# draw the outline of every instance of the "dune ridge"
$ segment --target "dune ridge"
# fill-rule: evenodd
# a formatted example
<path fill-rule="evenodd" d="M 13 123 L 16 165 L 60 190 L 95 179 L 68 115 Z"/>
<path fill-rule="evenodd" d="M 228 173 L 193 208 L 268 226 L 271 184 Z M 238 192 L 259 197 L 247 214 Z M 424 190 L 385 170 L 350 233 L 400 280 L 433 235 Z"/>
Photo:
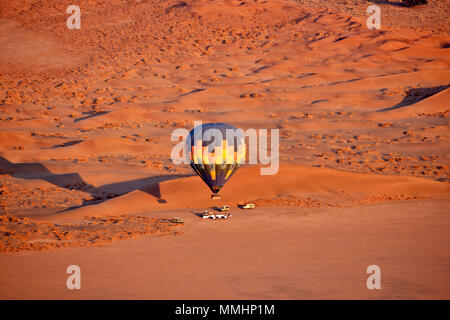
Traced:
<path fill-rule="evenodd" d="M 124 213 L 132 214 L 170 209 L 194 208 L 199 209 L 211 206 L 225 204 L 236 204 L 263 199 L 280 198 L 279 205 L 283 206 L 283 198 L 299 196 L 303 198 L 326 199 L 328 203 L 336 205 L 348 202 L 355 204 L 369 195 L 374 198 L 400 200 L 447 196 L 450 190 L 448 183 L 413 177 L 389 176 L 377 176 L 342 172 L 330 169 L 295 166 L 283 166 L 278 174 L 273 176 L 260 176 L 258 167 L 246 168 L 241 168 L 226 185 L 221 191 L 222 199 L 218 201 L 209 199 L 210 191 L 200 178 L 196 176 L 168 180 L 153 185 L 149 185 L 125 195 L 98 204 L 67 211 L 67 217 L 75 217 L 94 216 L 103 214 L 116 215 Z"/>

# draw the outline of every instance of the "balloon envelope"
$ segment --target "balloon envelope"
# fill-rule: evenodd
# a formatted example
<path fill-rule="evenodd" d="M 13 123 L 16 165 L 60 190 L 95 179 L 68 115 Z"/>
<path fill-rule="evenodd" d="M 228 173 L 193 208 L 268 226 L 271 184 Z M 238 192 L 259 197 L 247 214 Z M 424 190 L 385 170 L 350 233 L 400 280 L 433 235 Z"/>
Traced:
<path fill-rule="evenodd" d="M 188 160 L 191 166 L 194 170 L 208 186 L 215 195 L 218 192 L 237 170 L 240 164 L 245 158 L 245 143 L 242 131 L 228 124 L 222 123 L 208 123 L 195 127 L 189 134 L 186 140 L 188 155 Z"/>

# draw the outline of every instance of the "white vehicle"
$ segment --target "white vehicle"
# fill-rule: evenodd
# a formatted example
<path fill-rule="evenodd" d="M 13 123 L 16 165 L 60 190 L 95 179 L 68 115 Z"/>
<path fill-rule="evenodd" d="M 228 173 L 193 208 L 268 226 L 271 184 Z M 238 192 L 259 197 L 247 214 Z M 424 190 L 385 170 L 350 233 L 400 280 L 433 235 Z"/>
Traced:
<path fill-rule="evenodd" d="M 207 210 L 202 213 L 202 218 L 205 219 L 209 218 L 214 219 L 216 219 L 216 215 L 211 211 L 209 210 Z"/>
<path fill-rule="evenodd" d="M 255 208 L 255 204 L 251 203 L 248 203 L 240 207 L 243 209 L 253 209 Z"/>
<path fill-rule="evenodd" d="M 230 210 L 230 206 L 226 205 L 225 205 L 218 209 L 219 211 L 224 212 Z"/>
<path fill-rule="evenodd" d="M 215 214 L 211 211 L 209 210 L 207 210 L 203 212 L 202 217 L 203 219 L 207 219 L 209 218 L 214 220 L 217 219 L 228 219 L 226 218 L 231 217 L 231 214 Z"/>
<path fill-rule="evenodd" d="M 216 218 L 220 219 L 223 218 L 221 219 L 226 219 L 232 216 L 230 215 L 232 214 L 226 214 L 228 215 L 222 214 L 216 214 Z"/>

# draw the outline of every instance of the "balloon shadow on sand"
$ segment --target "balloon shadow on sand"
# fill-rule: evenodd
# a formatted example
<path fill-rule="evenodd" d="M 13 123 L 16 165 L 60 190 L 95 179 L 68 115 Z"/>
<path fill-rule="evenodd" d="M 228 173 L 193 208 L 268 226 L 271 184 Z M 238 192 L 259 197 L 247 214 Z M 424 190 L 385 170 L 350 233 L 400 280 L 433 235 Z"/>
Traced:
<path fill-rule="evenodd" d="M 98 187 L 96 187 L 88 183 L 77 173 L 71 173 L 59 174 L 51 172 L 46 166 L 38 162 L 28 163 L 13 163 L 0 155 L 0 175 L 8 174 L 13 177 L 21 179 L 32 180 L 44 180 L 56 186 L 70 190 L 77 190 L 88 193 L 92 196 L 92 199 L 84 200 L 82 205 L 68 208 L 59 212 L 71 210 L 88 205 L 97 204 L 112 198 L 124 195 L 135 190 L 140 190 L 154 196 L 158 202 L 163 203 L 168 202 L 162 198 L 160 187 L 160 183 L 167 180 L 184 177 L 193 176 L 193 174 L 175 175 L 159 175 L 138 179 L 109 184 Z"/>
<path fill-rule="evenodd" d="M 449 88 L 450 85 L 444 85 L 442 86 L 422 88 L 413 88 L 406 91 L 406 95 L 402 101 L 393 106 L 377 110 L 376 112 L 381 112 L 394 110 L 406 107 L 413 104 L 417 103 L 438 93 Z"/>

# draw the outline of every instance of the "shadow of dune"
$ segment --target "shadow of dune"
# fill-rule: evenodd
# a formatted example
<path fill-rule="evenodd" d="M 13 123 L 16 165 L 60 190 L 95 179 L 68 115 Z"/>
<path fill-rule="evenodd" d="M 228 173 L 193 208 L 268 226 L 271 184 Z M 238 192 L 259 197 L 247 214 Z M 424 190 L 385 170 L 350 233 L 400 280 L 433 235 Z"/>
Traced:
<path fill-rule="evenodd" d="M 172 12 L 174 10 L 185 7 L 189 7 L 189 4 L 187 2 L 183 1 L 179 3 L 171 6 L 166 9 L 166 14 Z"/>
<path fill-rule="evenodd" d="M 416 103 L 421 101 L 434 95 L 450 87 L 450 85 L 441 86 L 428 88 L 411 89 L 407 91 L 404 99 L 400 102 L 394 106 L 380 109 L 375 112 L 381 112 L 399 109 Z"/>
<path fill-rule="evenodd" d="M 359 81 L 365 79 L 363 78 L 356 78 L 352 79 L 340 81 L 337 81 L 329 83 L 328 85 L 336 85 L 345 83 L 349 83 Z"/>
<path fill-rule="evenodd" d="M 306 73 L 302 74 L 296 77 L 298 79 L 300 79 L 315 75 L 317 74 L 315 73 Z"/>
<path fill-rule="evenodd" d="M 87 115 L 85 116 L 74 119 L 74 122 L 78 122 L 84 120 L 99 116 L 107 114 L 111 112 L 112 111 L 103 111 L 101 112 L 91 113 L 87 113 Z"/>
<path fill-rule="evenodd" d="M 85 141 L 86 140 L 70 140 L 72 141 L 64 142 L 65 143 L 55 145 L 49 148 L 58 148 L 70 146 L 78 144 Z"/>
<path fill-rule="evenodd" d="M 186 96 L 199 92 L 205 91 L 207 89 L 194 89 L 189 92 L 185 93 L 179 95 L 178 98 Z"/>
<path fill-rule="evenodd" d="M 55 174 L 48 170 L 45 166 L 38 162 L 32 163 L 12 163 L 0 155 L 0 175 L 8 174 L 14 177 L 27 180 L 38 179 L 44 180 L 59 187 L 71 190 L 74 189 L 78 189 L 95 188 L 85 182 L 78 173 L 60 174 Z"/>
<path fill-rule="evenodd" d="M 401 1 L 397 1 L 393 2 L 388 0 L 367 0 L 368 4 L 372 4 L 370 3 L 377 4 L 383 4 L 393 6 L 403 7 L 406 5 Z"/>
<path fill-rule="evenodd" d="M 393 2 L 388 0 L 367 0 L 368 3 L 391 5 L 391 6 L 406 7 L 412 7 L 427 4 L 427 1 L 425 0 L 409 0 L 397 1 Z"/>
<path fill-rule="evenodd" d="M 159 183 L 167 180 L 184 177 L 193 176 L 193 174 L 175 175 L 160 175 L 103 185 L 98 188 L 84 181 L 82 177 L 77 173 L 56 174 L 47 169 L 45 166 L 38 162 L 32 163 L 13 163 L 0 155 L 0 175 L 8 174 L 16 178 L 30 180 L 44 180 L 56 186 L 70 190 L 77 190 L 88 193 L 92 196 L 92 199 L 84 200 L 82 205 L 65 209 L 62 211 L 66 211 L 92 204 L 97 204 L 112 198 L 120 196 L 136 190 L 140 190 L 153 196 L 161 203 L 166 203 L 166 200 L 162 199 Z"/>

